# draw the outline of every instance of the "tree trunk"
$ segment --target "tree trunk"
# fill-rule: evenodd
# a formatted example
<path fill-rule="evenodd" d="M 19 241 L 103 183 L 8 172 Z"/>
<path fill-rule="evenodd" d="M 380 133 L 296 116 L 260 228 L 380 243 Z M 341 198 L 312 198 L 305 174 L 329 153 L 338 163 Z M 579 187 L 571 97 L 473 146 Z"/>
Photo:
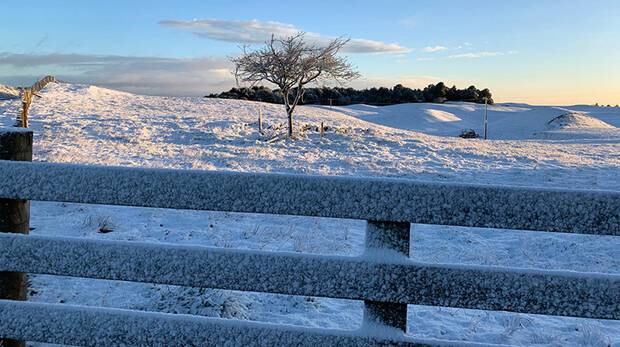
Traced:
<path fill-rule="evenodd" d="M 288 137 L 291 138 L 292 138 L 293 134 L 293 122 L 292 118 L 293 114 L 292 115 L 292 110 L 288 112 L 287 111 L 288 117 Z"/>
<path fill-rule="evenodd" d="M 290 102 L 290 90 L 286 89 L 287 90 L 283 90 L 284 102 L 288 120 L 288 137 L 292 139 L 293 131 L 292 115 L 293 113 L 294 107 L 295 106 L 291 107 Z"/>

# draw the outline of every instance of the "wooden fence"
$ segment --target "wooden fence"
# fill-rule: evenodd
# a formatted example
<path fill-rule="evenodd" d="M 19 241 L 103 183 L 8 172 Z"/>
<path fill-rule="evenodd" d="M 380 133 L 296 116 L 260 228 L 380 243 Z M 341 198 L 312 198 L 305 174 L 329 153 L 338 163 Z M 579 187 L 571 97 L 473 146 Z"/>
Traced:
<path fill-rule="evenodd" d="M 16 126 L 26 128 L 28 127 L 28 123 L 29 109 L 32 103 L 34 97 L 48 84 L 53 82 L 57 82 L 56 77 L 48 75 L 39 80 L 29 88 L 25 88 L 22 92 L 21 96 L 22 102 L 21 109 L 17 120 L 16 121 Z"/>
<path fill-rule="evenodd" d="M 151 207 L 328 217 L 367 220 L 366 253 L 356 257 L 314 255 L 68 238 L 0 234 L 0 271 L 57 275 L 260 292 L 360 300 L 364 302 L 364 317 L 361 327 L 354 331 L 330 330 L 169 314 L 4 300 L 0 300 L 0 337 L 77 345 L 220 345 L 243 346 L 283 345 L 308 346 L 359 346 L 382 345 L 409 346 L 467 345 L 461 341 L 420 340 L 407 335 L 407 304 L 425 305 L 618 320 L 620 316 L 620 275 L 480 266 L 448 265 L 415 262 L 409 259 L 411 223 L 418 223 L 612 235 L 620 236 L 620 192 L 522 188 L 429 183 L 406 180 L 212 172 L 0 161 L 0 198 Z"/>

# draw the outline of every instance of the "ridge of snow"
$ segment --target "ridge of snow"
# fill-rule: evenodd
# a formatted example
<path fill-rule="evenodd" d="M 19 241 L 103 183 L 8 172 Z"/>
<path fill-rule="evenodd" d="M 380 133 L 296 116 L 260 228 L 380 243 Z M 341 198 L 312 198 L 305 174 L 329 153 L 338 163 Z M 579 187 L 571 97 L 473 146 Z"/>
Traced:
<path fill-rule="evenodd" d="M 583 113 L 571 112 L 573 113 L 567 113 L 554 118 L 548 122 L 548 126 L 550 130 L 563 129 L 589 129 L 593 128 L 598 129 L 615 129 L 616 127 L 605 122 L 595 118 Z"/>
<path fill-rule="evenodd" d="M 19 98 L 20 93 L 18 89 L 8 86 L 0 84 L 0 100 L 12 99 Z"/>

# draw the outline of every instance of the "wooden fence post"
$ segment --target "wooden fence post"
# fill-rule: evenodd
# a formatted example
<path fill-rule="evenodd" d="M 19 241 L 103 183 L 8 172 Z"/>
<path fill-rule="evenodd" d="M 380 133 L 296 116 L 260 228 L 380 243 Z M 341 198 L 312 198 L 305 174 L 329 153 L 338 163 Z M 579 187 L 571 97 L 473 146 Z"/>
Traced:
<path fill-rule="evenodd" d="M 32 89 L 28 88 L 23 91 L 22 96 L 22 103 L 21 116 L 19 121 L 18 122 L 18 126 L 25 128 L 29 127 L 28 126 L 28 121 L 29 109 L 31 105 L 33 96 L 33 92 Z"/>
<path fill-rule="evenodd" d="M 388 251 L 392 253 L 400 254 L 405 258 L 409 258 L 410 238 L 410 223 L 368 221 L 366 230 L 365 251 L 366 255 L 376 255 L 380 256 L 382 252 Z M 364 301 L 363 328 L 371 328 L 370 325 L 376 325 L 392 327 L 406 333 L 407 325 L 407 304 L 392 303 L 371 301 Z"/>
<path fill-rule="evenodd" d="M 16 119 L 16 126 L 26 128 L 28 127 L 29 123 L 28 119 L 29 115 L 29 109 L 32 103 L 33 97 L 35 96 L 39 97 L 38 93 L 50 83 L 58 82 L 54 76 L 48 75 L 35 83 L 29 88 L 23 89 L 21 95 L 22 101 L 22 105 L 21 109 L 19 113 L 18 119 Z"/>
<path fill-rule="evenodd" d="M 0 128 L 0 160 L 27 161 L 32 161 L 32 153 L 33 135 L 32 131 L 20 130 L 8 130 Z M 5 232 L 27 234 L 29 231 L 29 218 L 30 212 L 29 205 L 29 201 L 24 200 L 4 199 L 0 199 L 0 233 Z M 10 272 L 0 272 L 0 299 L 19 300 L 25 300 L 27 295 L 26 290 L 26 275 L 22 273 Z M 5 347 L 24 347 L 26 342 L 6 339 L 0 339 L 0 346 Z"/>

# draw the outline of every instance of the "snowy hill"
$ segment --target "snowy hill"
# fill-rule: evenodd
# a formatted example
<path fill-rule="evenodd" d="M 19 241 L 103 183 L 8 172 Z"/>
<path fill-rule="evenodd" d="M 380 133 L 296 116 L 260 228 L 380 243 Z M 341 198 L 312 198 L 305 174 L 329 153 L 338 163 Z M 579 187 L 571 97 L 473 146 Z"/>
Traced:
<path fill-rule="evenodd" d="M 553 130 L 560 129 L 612 129 L 617 128 L 605 122 L 583 113 L 568 113 L 557 117 L 548 122 L 549 128 Z"/>
<path fill-rule="evenodd" d="M 563 108 L 505 104 L 489 107 L 491 141 L 461 139 L 455 136 L 464 128 L 481 129 L 483 106 L 465 103 L 445 104 L 407 104 L 384 107 L 357 105 L 346 107 L 300 107 L 296 119 L 300 140 L 267 142 L 286 121 L 282 106 L 236 100 L 140 96 L 87 85 L 49 84 L 32 105 L 30 123 L 35 135 L 34 160 L 55 162 L 258 172 L 282 172 L 330 175 L 383 176 L 449 182 L 620 190 L 620 109 L 579 106 Z M 32 202 L 32 234 L 119 240 L 128 240 L 309 253 L 353 255 L 360 254 L 364 240 L 364 221 L 214 212 L 203 212 L 56 203 Z M 30 300 L 35 301 L 102 306 L 200 315 L 329 328 L 355 329 L 361 320 L 361 304 L 355 301 L 261 294 L 134 283 L 32 275 Z M 620 273 L 620 238 L 420 225 L 413 225 L 411 258 L 422 263 L 451 263 L 612 273 Z M 574 345 L 607 346 L 620 343 L 620 324 L 616 322 L 419 306 L 410 309 L 410 333 L 418 337 L 519 345 Z M 19 107 L 19 100 L 0 101 L 0 126 L 12 126 Z M 257 120 L 259 109 L 263 111 L 265 134 L 259 134 Z M 322 121 L 329 127 L 323 139 L 315 129 Z M 580 115 L 557 118 L 570 112 Z"/>
<path fill-rule="evenodd" d="M 0 100 L 12 99 L 20 97 L 19 96 L 19 92 L 17 89 L 7 86 L 0 84 Z"/>
<path fill-rule="evenodd" d="M 404 104 L 381 107 L 365 105 L 357 105 L 335 108 L 341 112 L 368 121 L 392 127 L 422 132 L 428 134 L 442 136 L 456 136 L 464 129 L 474 129 L 478 133 L 482 133 L 483 123 L 484 105 L 469 103 L 456 103 L 436 104 L 421 103 L 417 104 Z M 551 129 L 546 125 L 554 119 L 566 113 L 574 113 L 593 120 L 603 122 L 607 121 L 614 125 L 601 126 L 593 123 L 582 122 L 576 118 L 570 119 L 575 123 L 570 127 L 574 133 L 579 129 L 604 128 L 610 129 L 616 127 L 620 127 L 620 108 L 605 108 L 586 106 L 567 107 L 569 108 L 505 104 L 490 105 L 488 109 L 489 129 L 489 139 L 517 140 L 537 138 L 540 133 Z M 612 137 L 620 136 L 620 132 Z"/>
<path fill-rule="evenodd" d="M 40 160 L 62 162 L 260 172 L 270 171 L 338 175 L 386 176 L 431 180 L 522 185 L 619 189 L 618 170 L 620 159 L 617 149 L 620 137 L 616 128 L 602 131 L 587 129 L 579 136 L 563 137 L 548 135 L 553 141 L 534 140 L 545 136 L 547 132 L 566 132 L 548 127 L 548 121 L 567 112 L 566 108 L 498 105 L 491 107 L 489 130 L 492 141 L 466 140 L 456 137 L 462 128 L 480 129 L 483 105 L 467 104 L 406 104 L 383 107 L 360 105 L 333 108 L 309 106 L 299 107 L 296 123 L 304 137 L 296 141 L 264 142 L 286 123 L 281 105 L 234 100 L 140 96 L 92 86 L 65 84 L 50 84 L 33 104 L 30 123 L 35 133 L 35 156 Z M 620 126 L 620 109 L 591 108 L 582 111 L 613 126 Z M 18 109 L 16 101 L 0 101 L 0 125 L 12 125 Z M 259 109 L 263 111 L 266 135 L 259 135 L 257 121 Z M 322 140 L 316 129 L 322 121 L 329 129 Z M 592 139 L 602 142 L 594 148 L 591 144 Z"/>
<path fill-rule="evenodd" d="M 542 139 L 571 140 L 571 139 L 610 140 L 617 139 L 620 135 L 620 129 L 600 119 L 585 113 L 575 112 L 570 112 L 554 118 L 547 123 L 548 130 L 535 133 L 534 137 Z M 617 124 L 619 117 L 602 117 Z"/>

